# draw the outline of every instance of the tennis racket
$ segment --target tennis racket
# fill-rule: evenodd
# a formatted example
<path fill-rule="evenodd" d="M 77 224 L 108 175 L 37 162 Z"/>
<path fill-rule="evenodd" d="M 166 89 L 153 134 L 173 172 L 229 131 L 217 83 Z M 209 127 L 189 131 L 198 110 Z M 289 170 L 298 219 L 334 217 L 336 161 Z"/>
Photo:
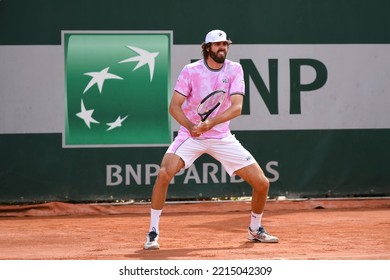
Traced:
<path fill-rule="evenodd" d="M 202 100 L 198 106 L 197 111 L 198 115 L 201 117 L 201 121 L 203 122 L 209 117 L 211 113 L 217 109 L 223 101 L 227 93 L 223 90 L 217 90 L 215 91 L 214 91 L 208 95 Z"/>

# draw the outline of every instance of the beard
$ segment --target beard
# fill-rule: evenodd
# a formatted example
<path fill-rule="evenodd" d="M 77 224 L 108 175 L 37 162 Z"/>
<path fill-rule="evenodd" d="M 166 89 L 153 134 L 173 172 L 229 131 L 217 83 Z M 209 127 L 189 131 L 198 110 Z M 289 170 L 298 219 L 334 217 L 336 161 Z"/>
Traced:
<path fill-rule="evenodd" d="M 213 52 L 210 49 L 209 55 L 214 61 L 221 64 L 224 63 L 224 62 L 226 58 L 227 53 L 225 51 L 221 51 Z"/>

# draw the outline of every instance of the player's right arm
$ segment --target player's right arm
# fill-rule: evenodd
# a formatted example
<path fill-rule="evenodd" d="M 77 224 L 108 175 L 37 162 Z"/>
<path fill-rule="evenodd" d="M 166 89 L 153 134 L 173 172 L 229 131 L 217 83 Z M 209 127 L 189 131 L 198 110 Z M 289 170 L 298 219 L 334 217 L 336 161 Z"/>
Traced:
<path fill-rule="evenodd" d="M 182 109 L 182 106 L 186 99 L 187 98 L 175 90 L 171 99 L 169 108 L 169 112 L 174 119 L 181 125 L 183 126 L 190 132 L 191 136 L 195 137 L 199 137 L 200 135 L 199 133 L 194 131 L 194 129 L 196 125 L 189 120 L 184 113 Z"/>

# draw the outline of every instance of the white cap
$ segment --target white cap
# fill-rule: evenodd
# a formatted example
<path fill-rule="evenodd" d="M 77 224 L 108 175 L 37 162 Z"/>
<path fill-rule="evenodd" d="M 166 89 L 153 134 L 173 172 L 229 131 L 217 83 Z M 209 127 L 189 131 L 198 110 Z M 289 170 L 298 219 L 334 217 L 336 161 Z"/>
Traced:
<path fill-rule="evenodd" d="M 225 32 L 221 30 L 212 30 L 207 34 L 205 39 L 205 43 L 221 42 L 225 41 L 230 44 L 233 42 L 229 39 L 227 39 L 227 36 Z"/>

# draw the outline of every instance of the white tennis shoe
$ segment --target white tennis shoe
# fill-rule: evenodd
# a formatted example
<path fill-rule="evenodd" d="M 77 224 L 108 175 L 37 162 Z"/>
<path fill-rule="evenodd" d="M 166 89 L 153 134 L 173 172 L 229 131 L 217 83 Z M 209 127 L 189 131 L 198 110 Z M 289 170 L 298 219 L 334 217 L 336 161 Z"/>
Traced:
<path fill-rule="evenodd" d="M 152 231 L 147 234 L 146 241 L 144 244 L 144 249 L 146 250 L 155 249 L 159 249 L 160 247 L 158 241 L 158 234 L 154 231 Z"/>
<path fill-rule="evenodd" d="M 248 231 L 248 240 L 254 241 L 258 241 L 264 243 L 278 243 L 279 241 L 280 240 L 276 237 L 271 235 L 267 232 L 265 230 L 261 225 L 258 229 L 253 231 L 249 226 Z"/>

